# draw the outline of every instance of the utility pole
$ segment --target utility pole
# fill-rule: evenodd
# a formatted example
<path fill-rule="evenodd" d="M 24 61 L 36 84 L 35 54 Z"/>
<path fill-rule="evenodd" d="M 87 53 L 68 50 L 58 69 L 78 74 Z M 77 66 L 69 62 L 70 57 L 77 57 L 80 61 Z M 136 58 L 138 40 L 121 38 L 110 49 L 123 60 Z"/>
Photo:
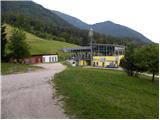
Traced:
<path fill-rule="evenodd" d="M 93 62 L 92 64 L 93 58 L 93 29 L 91 27 L 89 31 L 89 36 L 91 40 L 90 42 L 91 52 L 91 57 L 90 55 L 91 59 L 90 57 L 91 61 L 91 66 L 93 66 Z"/>

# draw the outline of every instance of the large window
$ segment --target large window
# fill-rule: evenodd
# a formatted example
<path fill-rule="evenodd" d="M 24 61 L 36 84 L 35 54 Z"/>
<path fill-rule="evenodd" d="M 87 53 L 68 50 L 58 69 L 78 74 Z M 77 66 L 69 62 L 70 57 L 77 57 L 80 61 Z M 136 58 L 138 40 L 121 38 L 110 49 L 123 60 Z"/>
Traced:
<path fill-rule="evenodd" d="M 54 57 L 52 57 L 52 62 L 54 62 Z"/>
<path fill-rule="evenodd" d="M 51 57 L 49 57 L 49 62 L 51 62 Z"/>

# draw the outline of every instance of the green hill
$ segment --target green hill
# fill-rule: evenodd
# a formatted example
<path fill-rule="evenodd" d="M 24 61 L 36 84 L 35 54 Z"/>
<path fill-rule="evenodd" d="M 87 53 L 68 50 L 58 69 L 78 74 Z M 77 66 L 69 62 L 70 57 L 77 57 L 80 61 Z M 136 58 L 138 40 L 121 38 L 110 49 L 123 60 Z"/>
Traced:
<path fill-rule="evenodd" d="M 132 39 L 136 42 L 152 43 L 153 42 L 140 33 L 128 27 L 118 24 L 114 23 L 110 21 L 101 22 L 94 24 L 90 25 L 82 21 L 77 18 L 71 16 L 57 11 L 53 11 L 53 13 L 54 13 L 62 18 L 68 22 L 76 27 L 80 28 L 81 29 L 90 29 L 88 28 L 92 27 L 94 31 L 99 33 L 104 34 L 107 36 L 109 35 L 115 37 L 122 38 L 123 41 L 123 38 L 128 38 Z"/>
<path fill-rule="evenodd" d="M 43 39 L 32 34 L 25 31 L 26 35 L 26 40 L 30 47 L 30 48 L 31 55 L 40 54 L 46 54 L 57 53 L 61 55 L 63 54 L 64 55 L 62 51 L 62 48 L 71 47 L 79 47 L 76 45 L 64 42 L 51 40 Z M 9 39 L 9 35 L 10 36 L 12 31 L 14 27 L 13 27 L 10 25 L 6 24 L 7 39 Z"/>
<path fill-rule="evenodd" d="M 66 21 L 56 14 L 51 11 L 52 10 L 47 9 L 40 5 L 32 1 L 2 1 L 1 4 L 2 4 L 1 13 L 1 22 L 4 24 L 9 24 L 13 26 L 22 28 L 24 30 L 37 36 L 41 38 L 48 39 L 52 39 L 58 41 L 65 41 L 65 42 L 79 45 L 84 46 L 89 45 L 90 41 L 88 34 L 89 30 L 83 30 L 78 28 L 71 24 Z M 139 40 L 135 41 L 135 39 L 128 38 L 114 37 L 110 35 L 106 35 L 98 33 L 94 30 L 94 41 L 97 43 L 114 44 L 118 44 L 125 45 L 129 42 L 136 43 L 134 44 L 140 45 L 145 43 Z M 80 25 L 80 21 L 76 21 L 77 26 L 79 23 Z"/>
<path fill-rule="evenodd" d="M 23 25 L 24 28 L 31 27 L 31 26 L 35 28 L 39 26 L 40 25 L 44 25 L 43 28 L 46 25 L 54 26 L 67 27 L 74 27 L 74 26 L 70 24 L 49 10 L 38 4 L 32 1 L 28 1 L 30 0 L 26 1 L 3 1 L 1 2 L 2 6 L 2 21 L 9 22 L 9 20 L 11 24 L 13 23 L 15 25 Z M 31 25 L 30 23 L 31 21 Z M 46 27 L 45 29 L 47 29 Z"/>

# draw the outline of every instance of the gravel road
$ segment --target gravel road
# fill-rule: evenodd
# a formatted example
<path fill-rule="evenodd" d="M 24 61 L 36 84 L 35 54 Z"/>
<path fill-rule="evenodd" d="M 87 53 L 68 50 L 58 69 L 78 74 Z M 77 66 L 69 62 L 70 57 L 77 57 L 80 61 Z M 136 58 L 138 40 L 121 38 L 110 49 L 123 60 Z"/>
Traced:
<path fill-rule="evenodd" d="M 10 118 L 15 119 L 19 118 L 19 119 L 23 118 L 32 119 L 40 119 L 38 118 L 46 119 L 50 118 L 55 119 L 64 119 L 68 117 L 64 114 L 64 113 L 63 109 L 57 104 L 57 100 L 54 98 L 53 100 L 53 91 L 52 87 L 49 82 L 49 81 L 54 75 L 54 74 L 62 71 L 66 68 L 61 64 L 59 63 L 56 63 L 52 64 L 39 64 L 37 65 L 46 68 L 44 69 L 32 72 L 19 74 L 5 75 L 1 77 L 2 89 L 1 88 L 2 93 L 1 104 L 1 117 L 4 118 Z"/>

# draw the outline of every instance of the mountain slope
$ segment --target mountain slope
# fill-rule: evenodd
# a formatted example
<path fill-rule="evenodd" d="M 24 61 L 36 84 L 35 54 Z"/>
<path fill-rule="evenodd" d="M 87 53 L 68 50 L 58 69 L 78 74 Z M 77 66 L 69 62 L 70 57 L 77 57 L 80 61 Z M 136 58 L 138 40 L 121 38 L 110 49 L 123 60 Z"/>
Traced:
<path fill-rule="evenodd" d="M 51 40 L 43 39 L 32 34 L 25 31 L 26 37 L 26 41 L 29 45 L 30 47 L 30 51 L 32 55 L 37 54 L 46 54 L 57 53 L 55 52 L 61 53 L 62 49 L 62 48 L 66 48 L 68 47 L 72 48 L 73 47 L 77 47 L 77 45 L 64 42 L 57 41 Z M 13 26 L 7 25 L 6 26 L 7 39 L 9 39 L 10 36 L 12 31 L 14 28 Z"/>
<path fill-rule="evenodd" d="M 18 1 L 20 2 L 16 1 L 2 1 L 1 4 L 2 20 L 3 23 L 3 20 L 6 20 L 5 15 L 14 15 L 12 14 L 18 15 L 20 14 L 28 17 L 32 17 L 35 18 L 31 20 L 34 20 L 35 19 L 46 22 L 46 23 L 51 24 L 55 26 L 72 27 L 73 27 L 73 26 L 64 20 L 60 17 L 50 11 L 51 10 L 46 9 L 40 5 L 35 3 L 32 1 Z"/>
<path fill-rule="evenodd" d="M 130 38 L 136 41 L 141 41 L 146 43 L 150 43 L 153 42 L 140 33 L 132 29 L 125 26 L 124 26 L 117 24 L 114 23 L 110 21 L 102 22 L 91 25 L 89 25 L 86 23 L 85 23 L 78 19 L 69 15 L 59 12 L 55 11 L 53 12 L 57 14 L 57 15 L 65 20 L 71 24 L 81 29 L 89 29 L 89 27 L 91 27 L 95 30 L 94 31 L 107 35 L 109 35 L 115 37 L 126 38 Z"/>
<path fill-rule="evenodd" d="M 58 11 L 54 11 L 54 9 L 52 12 L 59 16 L 68 22 L 76 27 L 80 28 L 81 29 L 89 29 L 89 25 L 86 23 L 76 18 L 66 14 L 62 13 Z"/>
<path fill-rule="evenodd" d="M 80 29 L 75 27 L 64 20 L 60 17 L 55 14 L 50 10 L 47 9 L 42 6 L 31 1 L 3 1 L 1 2 L 2 8 L 1 7 L 2 14 L 1 12 L 2 16 L 1 17 L 2 23 L 6 23 L 20 28 L 37 36 L 43 38 L 60 41 L 64 41 L 70 43 L 72 43 L 80 45 L 87 45 L 88 41 L 88 31 L 84 30 L 80 30 Z"/>
<path fill-rule="evenodd" d="M 68 21 L 54 13 L 50 10 L 47 9 L 42 6 L 31 1 L 2 1 L 1 4 L 2 5 L 1 10 L 2 11 L 1 16 L 2 23 L 6 23 L 22 29 L 39 37 L 52 40 L 63 41 L 70 43 L 72 43 L 83 46 L 89 45 L 90 41 L 88 34 L 89 31 L 85 29 L 80 29 L 75 26 L 75 25 L 87 28 L 87 26 L 89 27 L 87 24 L 77 19 L 70 16 L 68 17 Z M 138 40 L 131 39 L 126 37 L 127 38 L 117 37 L 112 37 L 115 35 L 110 35 L 106 36 L 100 33 L 94 32 L 94 39 L 96 43 L 113 44 L 117 44 L 126 45 L 126 43 L 131 42 L 137 44 L 144 44 L 144 42 L 138 39 Z M 69 23 L 73 23 L 74 21 L 74 26 Z"/>
<path fill-rule="evenodd" d="M 114 23 L 110 21 L 106 21 L 106 22 L 97 23 L 92 25 L 92 28 L 97 32 L 102 33 L 106 35 L 111 35 L 115 37 L 128 37 L 136 40 L 140 40 L 147 43 L 150 43 L 151 41 L 140 33 L 139 33 L 136 31 L 129 28 L 128 27 L 117 24 Z"/>

